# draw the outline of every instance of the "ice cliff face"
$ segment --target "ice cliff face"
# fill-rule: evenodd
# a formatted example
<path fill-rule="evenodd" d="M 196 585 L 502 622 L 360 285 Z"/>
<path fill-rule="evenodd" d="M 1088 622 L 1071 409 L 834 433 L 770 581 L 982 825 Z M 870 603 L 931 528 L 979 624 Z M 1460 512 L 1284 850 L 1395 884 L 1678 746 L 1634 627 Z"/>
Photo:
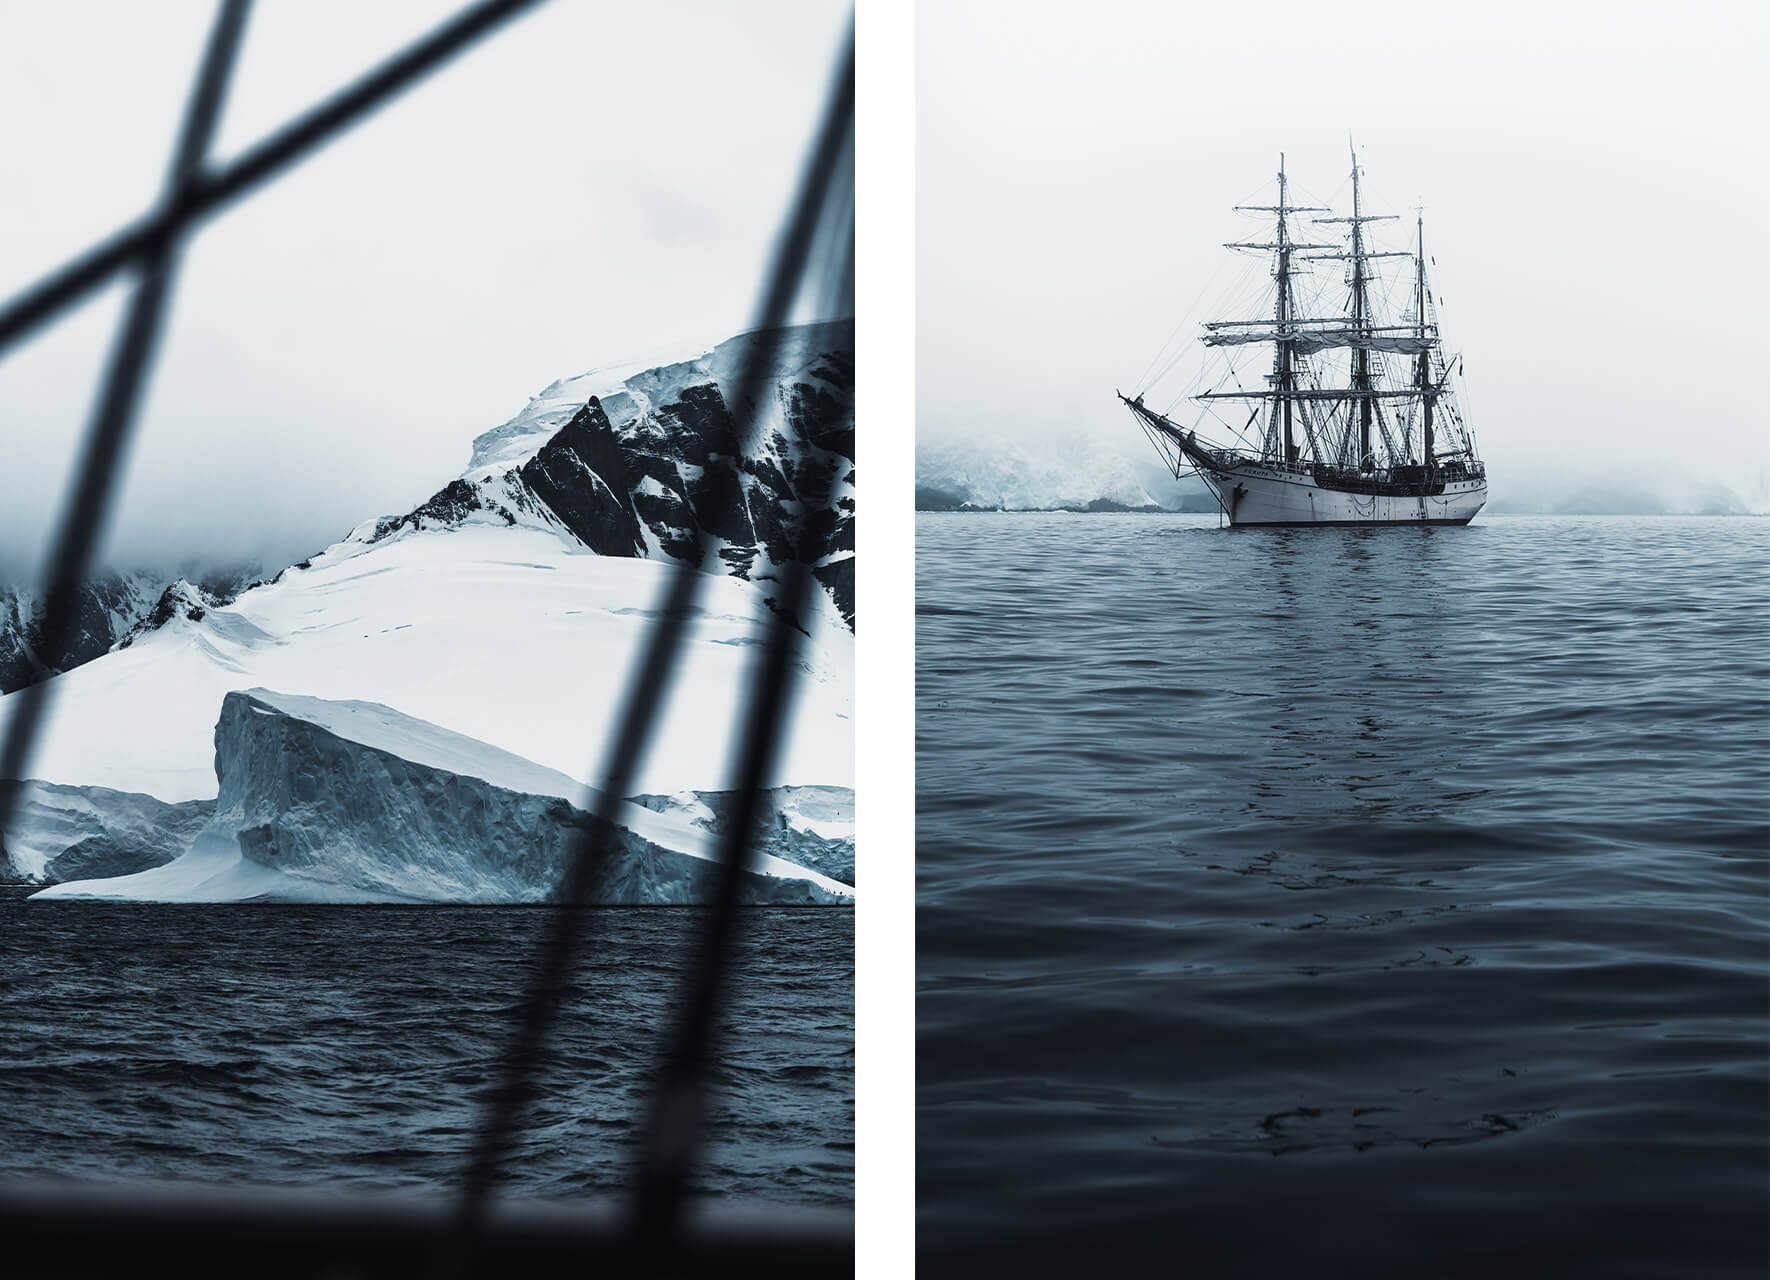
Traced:
<path fill-rule="evenodd" d="M 742 461 L 731 399 L 741 364 L 758 335 L 742 335 L 695 359 L 648 369 L 625 367 L 598 371 L 548 387 L 514 420 L 476 438 L 470 469 L 411 512 L 363 528 L 352 536 L 372 542 L 423 529 L 454 528 L 470 522 L 546 527 L 602 556 L 675 558 L 766 585 L 794 552 L 788 530 L 796 513 L 805 512 L 802 555 L 849 627 L 854 626 L 854 367 L 852 322 L 801 326 L 786 330 L 759 410 L 759 435 Z M 702 535 L 710 535 L 718 563 L 701 565 Z"/>
<path fill-rule="evenodd" d="M 524 758 L 377 704 L 298 697 L 257 689 L 227 694 L 213 735 L 219 793 L 212 816 L 179 859 L 150 871 L 117 879 L 63 883 L 38 896 L 210 901 L 262 898 L 304 901 L 425 901 L 509 903 L 546 901 L 560 880 L 575 831 L 590 820 L 577 803 L 582 791 L 571 779 Z M 598 900 L 610 904 L 696 903 L 709 899 L 716 871 L 707 834 L 681 817 L 627 804 L 616 826 L 614 854 Z M 803 866 L 764 854 L 744 881 L 745 902 L 837 905 L 852 901 L 851 887 Z"/>
<path fill-rule="evenodd" d="M 180 855 L 208 820 L 215 806 L 207 800 L 168 804 L 147 795 L 90 787 L 30 781 L 22 783 L 0 782 L 0 788 L 15 791 L 15 817 L 0 852 L 0 882 L 52 882 L 123 875 L 163 865 Z"/>
<path fill-rule="evenodd" d="M 43 603 L 36 587 L 0 585 L 0 693 L 10 692 L 55 673 L 76 667 L 108 651 L 150 611 L 165 582 L 152 573 L 107 574 L 94 577 L 79 592 L 76 609 L 76 630 L 70 642 L 53 653 L 45 650 L 42 633 Z"/>
<path fill-rule="evenodd" d="M 854 791 L 844 787 L 813 786 L 801 787 L 787 786 L 768 791 L 763 807 L 766 816 L 755 838 L 757 851 L 817 871 L 849 886 L 856 885 Z M 633 796 L 633 803 L 658 812 L 680 816 L 707 833 L 719 836 L 729 830 L 737 793 L 686 791 L 668 796 Z"/>

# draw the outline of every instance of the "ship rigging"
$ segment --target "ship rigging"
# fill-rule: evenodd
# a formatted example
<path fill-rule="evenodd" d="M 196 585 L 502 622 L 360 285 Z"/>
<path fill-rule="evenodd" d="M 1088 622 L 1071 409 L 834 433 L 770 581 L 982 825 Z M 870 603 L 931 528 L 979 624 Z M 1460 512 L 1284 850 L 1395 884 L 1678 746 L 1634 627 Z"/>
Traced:
<path fill-rule="evenodd" d="M 1323 206 L 1293 204 L 1281 153 L 1276 205 L 1236 205 L 1236 211 L 1272 215 L 1270 238 L 1229 242 L 1227 249 L 1271 255 L 1272 311 L 1270 317 L 1205 321 L 1198 341 L 1228 357 L 1213 384 L 1189 397 L 1200 409 L 1190 428 L 1145 403 L 1148 387 L 1122 400 L 1177 477 L 1195 472 L 1212 491 L 1231 525 L 1466 524 L 1487 501 L 1486 473 L 1455 389 L 1462 358 L 1443 349 L 1420 214 L 1410 250 L 1374 248 L 1368 224 L 1399 220 L 1397 215 L 1365 212 L 1360 167 L 1353 151 L 1349 216 Z M 1268 344 L 1272 347 L 1271 370 L 1256 389 L 1244 387 L 1235 356 Z M 1314 283 L 1317 262 L 1344 262 L 1344 301 Z M 1291 223 L 1309 214 L 1313 227 L 1343 227 L 1342 237 L 1329 243 L 1331 232 L 1297 240 Z M 1218 402 L 1254 401 L 1247 421 L 1238 428 L 1218 413 Z M 1412 258 L 1411 281 L 1384 275 L 1379 260 Z M 1214 425 L 1217 440 L 1199 434 Z"/>

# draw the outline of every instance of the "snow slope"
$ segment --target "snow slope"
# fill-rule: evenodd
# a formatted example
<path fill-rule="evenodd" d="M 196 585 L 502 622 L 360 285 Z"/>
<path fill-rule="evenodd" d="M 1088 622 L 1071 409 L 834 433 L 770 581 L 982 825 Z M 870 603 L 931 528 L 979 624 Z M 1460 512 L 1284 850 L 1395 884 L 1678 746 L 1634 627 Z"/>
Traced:
<path fill-rule="evenodd" d="M 372 543 L 348 539 L 221 607 L 175 613 L 165 625 L 136 635 L 131 645 L 57 677 L 46 729 L 29 772 L 47 781 L 101 786 L 178 801 L 216 796 L 212 738 L 225 693 L 261 685 L 319 698 L 375 701 L 581 778 L 600 765 L 613 716 L 673 565 L 650 559 L 599 557 L 543 529 L 471 523 L 446 529 L 406 530 Z M 763 605 L 756 584 L 711 573 L 703 579 L 699 614 L 687 631 L 681 674 L 633 791 L 661 792 L 728 787 L 727 749 L 747 682 Z M 852 786 L 853 634 L 827 613 L 809 621 L 792 728 L 774 782 Z M 0 697 L 0 725 L 16 700 Z"/>
<path fill-rule="evenodd" d="M 331 902 L 418 901 L 497 903 L 545 901 L 561 878 L 574 832 L 585 820 L 590 795 L 569 777 L 522 757 L 374 703 L 330 701 L 255 689 L 227 694 L 213 735 L 219 791 L 213 817 L 178 860 L 135 875 L 58 884 L 35 897 L 189 901 L 264 899 Z M 713 837 L 683 814 L 623 803 L 617 811 L 615 849 L 598 901 L 614 904 L 688 903 L 707 900 L 715 874 Z M 762 855 L 744 882 L 749 902 L 846 903 L 853 900 L 848 886 L 780 858 Z"/>

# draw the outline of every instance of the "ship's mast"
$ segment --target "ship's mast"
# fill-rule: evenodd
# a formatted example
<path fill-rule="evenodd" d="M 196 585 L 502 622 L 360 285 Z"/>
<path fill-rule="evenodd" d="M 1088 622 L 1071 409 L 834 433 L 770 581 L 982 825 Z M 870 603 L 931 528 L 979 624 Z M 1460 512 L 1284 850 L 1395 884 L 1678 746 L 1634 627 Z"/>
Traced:
<path fill-rule="evenodd" d="M 1429 473 L 1434 465 L 1433 416 L 1434 404 L 1429 351 L 1424 348 L 1427 320 L 1426 304 L 1427 298 L 1425 260 L 1423 248 L 1423 213 L 1417 215 L 1416 270 L 1416 335 L 1423 343 L 1417 359 L 1416 385 L 1421 397 L 1423 412 L 1422 460 Z"/>
<path fill-rule="evenodd" d="M 1278 396 L 1275 408 L 1282 411 L 1284 460 L 1287 465 L 1295 463 L 1297 456 L 1292 423 L 1292 345 L 1289 340 L 1291 313 L 1291 304 L 1289 283 L 1291 247 L 1287 224 L 1288 202 L 1284 158 L 1281 152 L 1278 176 L 1279 196 L 1277 215 L 1277 295 L 1275 313 L 1275 324 L 1278 340 L 1275 344 L 1275 384 Z"/>
<path fill-rule="evenodd" d="M 1236 387 L 1195 392 L 1190 398 L 1206 407 L 1218 400 L 1262 401 L 1234 435 L 1246 448 L 1254 448 L 1249 432 L 1263 408 L 1268 416 L 1257 454 L 1263 462 L 1297 466 L 1300 454 L 1296 425 L 1301 420 L 1318 481 L 1346 487 L 1349 471 L 1369 478 L 1350 488 L 1365 493 L 1364 484 L 1408 486 L 1419 483 L 1416 472 L 1438 473 L 1437 437 L 1442 431 L 1458 438 L 1450 456 L 1467 459 L 1454 465 L 1482 474 L 1471 436 L 1457 406 L 1432 309 L 1423 234 L 1423 214 L 1417 219 L 1415 251 L 1372 249 L 1363 225 L 1396 219 L 1396 215 L 1364 213 L 1361 168 L 1351 142 L 1353 213 L 1334 217 L 1329 209 L 1290 205 L 1284 153 L 1280 153 L 1277 205 L 1236 205 L 1236 211 L 1276 214 L 1277 234 L 1266 242 L 1230 242 L 1225 247 L 1274 254 L 1275 301 L 1269 318 L 1204 321 L 1201 343 L 1210 348 L 1274 343 L 1273 363 L 1264 388 Z M 1351 261 L 1351 302 L 1339 315 L 1299 315 L 1292 278 L 1297 264 L 1323 260 Z M 1389 294 L 1382 277 L 1373 310 L 1371 258 L 1415 258 L 1415 317 L 1386 316 Z M 1237 451 L 1197 445 L 1194 432 L 1184 432 L 1163 416 L 1143 407 L 1140 398 L 1125 401 L 1146 425 L 1174 442 L 1187 458 L 1208 469 L 1241 465 Z M 1350 386 L 1298 385 L 1318 352 L 1350 349 Z M 1292 235 L 1288 218 L 1303 213 L 1331 215 L 1311 219 L 1318 224 L 1351 224 L 1350 243 L 1320 244 L 1298 242 Z M 1423 428 L 1417 457 L 1410 410 L 1404 425 L 1383 412 L 1379 400 L 1418 401 Z M 1373 361 L 1373 353 L 1393 353 L 1397 361 Z M 1233 358 L 1225 377 L 1236 372 Z"/>
<path fill-rule="evenodd" d="M 1352 367 L 1352 395 L 1358 404 L 1359 426 L 1359 454 L 1357 465 L 1361 471 L 1370 472 L 1375 468 L 1371 431 L 1374 400 L 1370 361 L 1370 342 L 1377 328 L 1373 323 L 1368 294 L 1369 275 L 1366 264 L 1369 258 L 1406 255 L 1401 253 L 1375 252 L 1366 249 L 1363 229 L 1364 223 L 1393 219 L 1396 215 L 1367 215 L 1363 213 L 1360 182 L 1361 172 L 1355 149 L 1348 141 L 1351 155 L 1354 211 L 1351 216 L 1316 219 L 1318 223 L 1350 223 L 1352 230 L 1351 253 L 1341 255 L 1328 254 L 1323 257 L 1349 257 L 1352 263 L 1352 332 L 1354 337 Z"/>
<path fill-rule="evenodd" d="M 1368 339 L 1370 322 L 1366 283 L 1364 249 L 1362 230 L 1363 219 L 1356 152 L 1352 150 L 1353 213 L 1353 310 L 1354 328 L 1361 339 Z M 1359 466 L 1362 471 L 1371 471 L 1374 466 L 1370 434 L 1372 410 L 1372 401 L 1368 394 L 1371 388 L 1368 346 L 1360 345 L 1354 351 L 1354 388 L 1362 394 L 1359 401 L 1360 425 L 1360 445 Z"/>

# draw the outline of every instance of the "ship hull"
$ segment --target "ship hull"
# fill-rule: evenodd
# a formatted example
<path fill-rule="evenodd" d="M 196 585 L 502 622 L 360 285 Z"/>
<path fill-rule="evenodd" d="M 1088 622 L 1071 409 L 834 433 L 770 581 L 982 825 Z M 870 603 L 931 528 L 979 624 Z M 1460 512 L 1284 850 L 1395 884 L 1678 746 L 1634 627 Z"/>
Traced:
<path fill-rule="evenodd" d="M 1226 470 L 1200 468 L 1200 474 L 1215 492 L 1232 527 L 1342 525 L 1464 525 L 1470 521 L 1488 500 L 1485 478 L 1448 482 L 1441 493 L 1400 495 L 1359 493 L 1322 487 L 1307 470 L 1265 465 L 1252 465 Z"/>

